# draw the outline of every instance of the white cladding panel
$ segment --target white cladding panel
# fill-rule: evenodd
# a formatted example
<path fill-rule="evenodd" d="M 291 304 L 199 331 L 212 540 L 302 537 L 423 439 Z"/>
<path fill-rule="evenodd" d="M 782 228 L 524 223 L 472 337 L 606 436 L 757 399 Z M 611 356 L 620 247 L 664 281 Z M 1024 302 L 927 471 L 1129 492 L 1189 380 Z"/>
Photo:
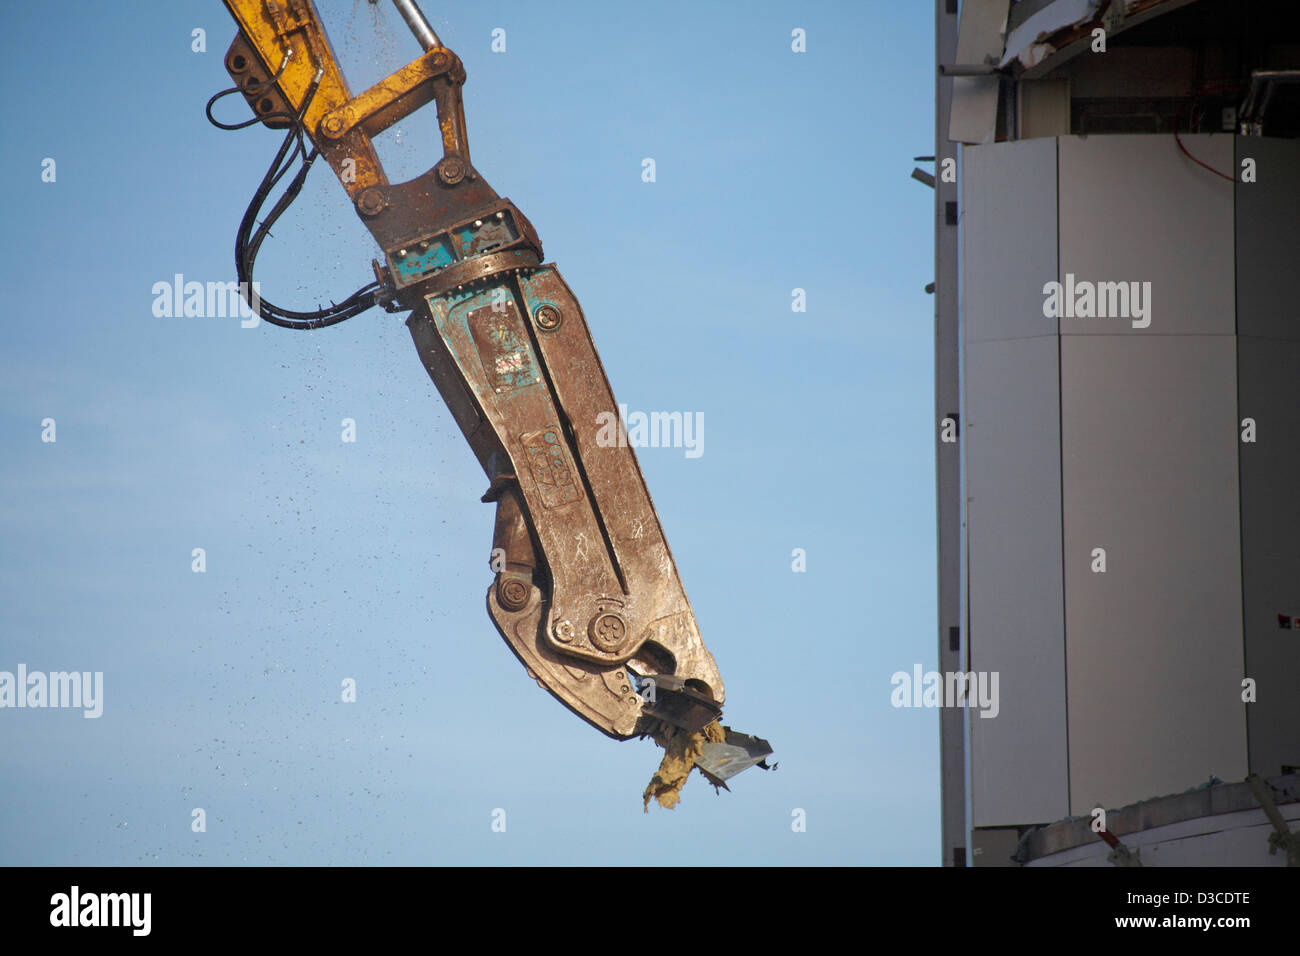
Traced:
<path fill-rule="evenodd" d="M 1061 337 L 1066 642 L 1071 810 L 1076 814 L 1184 790 L 1208 779 L 1239 780 L 1247 773 L 1245 711 L 1240 695 L 1243 654 L 1237 446 L 1235 340 L 1230 336 L 1150 336 L 1128 334 Z M 1203 275 L 1185 274 L 1184 281 L 1212 300 L 1217 270 Z M 1229 257 L 1232 235 L 1201 237 L 1201 242 Z M 1094 549 L 1105 549 L 1106 572 L 1093 571 Z"/>
<path fill-rule="evenodd" d="M 967 344 L 967 421 L 966 427 L 969 569 L 969 641 L 971 670 L 998 674 L 997 716 L 970 715 L 973 826 L 993 826 L 1053 821 L 1068 815 L 1067 751 L 1060 485 L 1058 339 L 1054 336 Z"/>
<path fill-rule="evenodd" d="M 1210 778 L 1241 779 L 1247 772 L 1246 707 L 1240 699 L 1244 663 L 1241 507 L 1256 529 L 1247 535 L 1247 566 L 1264 566 L 1250 606 L 1289 601 L 1300 572 L 1300 546 L 1278 558 L 1287 531 L 1259 530 L 1269 502 L 1295 499 L 1297 466 L 1285 454 L 1241 471 L 1259 504 L 1243 503 L 1238 478 L 1237 280 L 1249 281 L 1234 257 L 1235 242 L 1253 243 L 1251 283 L 1277 284 L 1279 250 L 1296 248 L 1295 182 L 1278 186 L 1274 198 L 1253 197 L 1253 218 L 1269 223 L 1246 237 L 1234 223 L 1234 186 L 1185 159 L 1167 137 L 1112 135 L 1035 140 L 967 148 L 963 155 L 962 255 L 965 417 L 962 432 L 967 497 L 969 645 L 971 670 L 999 673 L 999 716 L 988 720 L 971 711 L 972 827 L 1042 822 L 1184 790 Z M 1076 288 L 1122 282 L 1141 294 L 1148 327 L 1132 300 L 1124 316 L 1053 319 L 1043 315 L 1045 281 L 1066 282 L 1069 273 Z M 1243 396 L 1275 409 L 1288 401 L 1280 366 L 1299 367 L 1296 357 L 1260 347 L 1242 351 Z M 1295 300 L 1262 288 L 1247 296 L 1258 333 L 1287 338 L 1297 333 Z M 1190 151 L 1225 172 L 1236 168 L 1232 136 L 1188 136 Z M 1291 744 L 1291 729 L 1254 731 L 1263 713 L 1252 714 L 1251 754 L 1272 761 Z M 1299 727 L 1300 694 L 1292 694 L 1269 715 L 1269 728 Z M 1294 456 L 1299 401 L 1275 423 Z M 1300 670 L 1300 659 L 1255 651 L 1260 666 Z M 1095 548 L 1105 548 L 1106 572 L 1093 572 Z M 1291 503 L 1286 528 L 1299 520 Z"/>
<path fill-rule="evenodd" d="M 966 343 L 1031 336 L 1057 336 L 1058 322 L 1043 315 L 1043 285 L 1057 277 L 1057 140 L 1048 138 L 966 148 L 963 152 L 963 190 L 961 214 L 963 261 L 963 326 Z"/>
<path fill-rule="evenodd" d="M 1151 322 L 1145 329 L 1112 318 L 1062 318 L 1061 334 L 1113 334 L 1123 330 L 1140 336 L 1197 333 L 1234 334 L 1233 183 L 1212 174 L 1183 157 L 1170 136 L 1101 135 L 1059 138 L 1060 274 L 1073 274 L 1077 282 L 1149 282 Z M 1182 140 L 1192 154 L 1226 173 L 1234 167 L 1233 137 L 1221 135 L 1186 135 Z"/>

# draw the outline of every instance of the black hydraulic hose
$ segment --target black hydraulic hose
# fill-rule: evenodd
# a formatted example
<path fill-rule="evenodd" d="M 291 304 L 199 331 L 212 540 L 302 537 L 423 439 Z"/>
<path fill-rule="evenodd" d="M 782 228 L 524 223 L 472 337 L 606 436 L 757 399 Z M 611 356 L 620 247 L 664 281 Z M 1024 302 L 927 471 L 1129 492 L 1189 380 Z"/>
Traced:
<path fill-rule="evenodd" d="M 219 128 L 228 130 L 241 129 L 270 118 L 287 119 L 290 128 L 247 208 L 237 231 L 235 257 L 240 288 L 251 308 L 263 319 L 275 326 L 299 330 L 308 330 L 337 324 L 373 307 L 380 283 L 374 282 L 362 287 L 341 302 L 322 309 L 299 311 L 282 308 L 253 294 L 252 274 L 257 254 L 271 227 L 299 195 L 307 174 L 319 153 L 314 147 L 308 154 L 305 144 L 303 119 L 318 89 L 321 73 L 317 72 L 297 113 L 278 112 L 257 117 L 240 124 L 225 124 L 212 117 L 212 107 L 220 99 L 235 92 L 260 91 L 280 78 L 288 58 L 271 80 L 245 88 L 234 87 L 214 95 L 208 102 L 206 111 L 209 121 Z M 299 170 L 263 221 L 258 224 L 257 217 L 269 195 L 299 157 L 303 160 Z"/>

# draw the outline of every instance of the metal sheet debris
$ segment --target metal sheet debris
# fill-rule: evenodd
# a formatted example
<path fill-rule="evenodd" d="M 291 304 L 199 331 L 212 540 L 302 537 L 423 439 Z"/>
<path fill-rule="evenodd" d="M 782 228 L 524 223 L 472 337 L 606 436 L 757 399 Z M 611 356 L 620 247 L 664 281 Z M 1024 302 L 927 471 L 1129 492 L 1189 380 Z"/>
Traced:
<path fill-rule="evenodd" d="M 1018 57 L 1027 68 L 1035 65 L 1056 49 L 1047 39 L 1062 30 L 1094 20 L 1105 0 L 1057 0 L 1030 16 L 1008 33 L 1000 64 L 1003 68 Z"/>
<path fill-rule="evenodd" d="M 768 742 L 752 735 L 733 732 L 725 727 L 726 732 L 724 742 L 710 742 L 703 744 L 701 756 L 696 760 L 696 766 L 710 783 L 727 790 L 726 780 L 753 766 L 759 766 L 764 769 L 776 769 L 766 765 L 765 758 L 774 752 Z"/>

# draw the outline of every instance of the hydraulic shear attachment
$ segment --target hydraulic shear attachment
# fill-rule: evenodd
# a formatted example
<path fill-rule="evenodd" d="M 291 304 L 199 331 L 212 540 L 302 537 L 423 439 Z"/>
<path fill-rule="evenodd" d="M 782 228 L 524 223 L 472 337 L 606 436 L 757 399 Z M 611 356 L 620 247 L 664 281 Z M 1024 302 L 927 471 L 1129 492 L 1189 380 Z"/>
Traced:
<path fill-rule="evenodd" d="M 304 163 L 295 187 L 318 154 L 334 171 L 383 253 L 373 264 L 375 282 L 333 308 L 301 313 L 271 307 L 262 315 L 288 327 L 317 328 L 374 305 L 411 313 L 406 321 L 420 358 L 489 478 L 483 501 L 497 505 L 490 566 L 497 575 L 486 596 L 488 614 L 531 678 L 588 723 L 613 738 L 684 733 L 700 739 L 694 762 L 718 785 L 772 751 L 765 741 L 716 728 L 726 692 L 716 664 L 702 639 L 634 453 L 626 439 L 609 441 L 613 426 L 624 427 L 580 305 L 554 265 L 544 262 L 541 242 L 531 223 L 510 200 L 499 196 L 471 163 L 461 91 L 466 75 L 460 59 L 442 43 L 412 0 L 394 0 L 424 50 L 414 61 L 355 97 L 350 93 L 311 0 L 222 0 L 240 27 L 224 61 L 235 84 L 264 126 L 289 130 L 281 158 L 296 140 Z M 436 107 L 443 155 L 431 169 L 407 183 L 389 183 L 371 141 L 382 131 L 431 101 Z M 241 229 L 240 280 L 251 281 L 253 260 L 266 228 L 288 203 L 282 199 L 254 233 L 264 189 Z"/>

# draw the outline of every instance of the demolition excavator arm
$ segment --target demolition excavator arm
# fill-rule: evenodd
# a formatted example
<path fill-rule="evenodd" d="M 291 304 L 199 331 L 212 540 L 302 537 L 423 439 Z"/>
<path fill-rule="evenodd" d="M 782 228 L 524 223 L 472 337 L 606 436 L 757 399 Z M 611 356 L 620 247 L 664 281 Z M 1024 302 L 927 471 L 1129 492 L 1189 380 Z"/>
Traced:
<path fill-rule="evenodd" d="M 496 505 L 492 568 L 497 574 L 487 593 L 487 609 L 500 634 L 539 685 L 598 730 L 617 739 L 651 734 L 670 751 L 684 750 L 715 785 L 771 753 L 765 741 L 719 727 L 724 685 L 713 657 L 704 644 L 635 456 L 627 441 L 599 441 L 598 423 L 618 421 L 618 408 L 579 303 L 554 265 L 544 262 L 539 235 L 518 207 L 495 191 L 471 163 L 461 91 L 466 75 L 460 59 L 442 43 L 412 0 L 393 1 L 424 50 L 414 61 L 362 93 L 351 94 L 311 0 L 223 0 L 239 31 L 224 60 L 235 86 L 209 101 L 208 117 L 224 129 L 256 124 L 288 132 L 240 227 L 235 251 L 241 288 L 250 288 L 257 250 L 319 156 L 329 164 L 383 253 L 373 264 L 375 281 L 335 305 L 307 312 L 279 308 L 261 297 L 249 301 L 269 323 L 306 330 L 340 322 L 374 306 L 403 313 L 419 356 L 489 478 L 483 500 Z M 430 170 L 407 183 L 390 184 L 371 141 L 381 132 L 432 101 L 436 108 L 443 155 Z M 239 124 L 221 124 L 211 113 L 215 100 L 239 92 L 255 116 Z M 266 201 L 297 159 L 299 167 L 280 200 L 266 211 Z"/>

